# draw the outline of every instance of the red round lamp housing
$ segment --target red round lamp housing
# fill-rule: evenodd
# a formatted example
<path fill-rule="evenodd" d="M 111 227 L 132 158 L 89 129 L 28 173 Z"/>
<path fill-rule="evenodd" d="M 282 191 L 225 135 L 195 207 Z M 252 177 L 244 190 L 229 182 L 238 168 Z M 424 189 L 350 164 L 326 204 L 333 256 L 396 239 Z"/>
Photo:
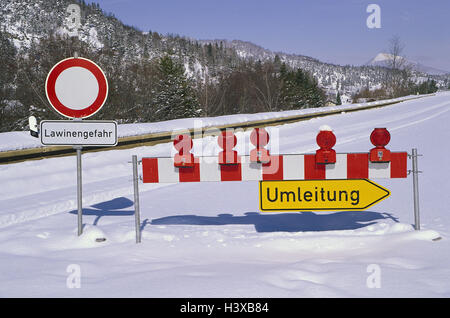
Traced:
<path fill-rule="evenodd" d="M 390 139 L 390 135 L 389 131 L 385 128 L 375 128 L 372 132 L 370 136 L 371 141 L 374 146 L 383 148 L 389 143 Z"/>
<path fill-rule="evenodd" d="M 370 150 L 369 158 L 371 162 L 390 162 L 391 158 L 391 152 L 384 147 L 389 143 L 391 137 L 389 131 L 385 128 L 375 128 L 372 132 L 370 136 L 370 141 L 375 147 Z"/>
<path fill-rule="evenodd" d="M 237 139 L 233 132 L 226 130 L 221 133 L 218 138 L 218 142 L 219 146 L 224 150 L 219 153 L 219 165 L 234 165 L 239 163 L 238 158 L 237 151 L 233 150 L 237 143 Z"/>
<path fill-rule="evenodd" d="M 263 128 L 255 128 L 252 132 L 250 136 L 250 142 L 257 148 L 250 150 L 250 162 L 263 163 L 270 163 L 270 155 L 268 150 L 264 148 L 269 142 L 269 135 L 267 131 Z"/>
<path fill-rule="evenodd" d="M 336 137 L 331 130 L 321 130 L 317 136 L 316 141 L 320 148 L 316 152 L 315 160 L 316 158 L 316 164 L 327 164 L 336 163 L 336 152 L 332 148 L 336 143 Z"/>
<path fill-rule="evenodd" d="M 330 150 L 336 143 L 336 137 L 332 131 L 327 130 L 323 130 L 321 131 L 320 131 L 316 138 L 317 143 L 321 149 L 328 150 Z"/>
<path fill-rule="evenodd" d="M 265 147 L 269 142 L 269 135 L 267 131 L 263 128 L 255 128 L 252 132 L 250 136 L 250 140 L 252 144 L 258 148 Z"/>
<path fill-rule="evenodd" d="M 178 152 L 174 157 L 174 166 L 179 168 L 186 167 L 194 167 L 194 155 L 190 153 L 193 146 L 192 138 L 187 134 L 179 135 L 174 139 L 173 144 L 174 142 L 174 147 Z"/>

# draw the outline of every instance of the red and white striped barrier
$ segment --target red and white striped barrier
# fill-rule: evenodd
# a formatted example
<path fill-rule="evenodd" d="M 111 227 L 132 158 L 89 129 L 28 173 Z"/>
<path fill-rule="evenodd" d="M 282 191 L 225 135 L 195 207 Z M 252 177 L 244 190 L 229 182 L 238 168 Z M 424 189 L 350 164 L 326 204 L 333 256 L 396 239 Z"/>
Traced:
<path fill-rule="evenodd" d="M 368 152 L 358 153 L 338 153 L 332 148 L 336 142 L 336 138 L 330 128 L 326 127 L 318 133 L 316 140 L 320 148 L 313 154 L 295 154 L 273 155 L 265 148 L 269 140 L 269 134 L 262 128 L 255 128 L 250 137 L 250 141 L 256 147 L 251 150 L 249 155 L 239 156 L 234 149 L 237 140 L 232 132 L 225 131 L 218 137 L 218 144 L 223 150 L 216 156 L 205 156 L 195 157 L 191 152 L 193 144 L 190 135 L 178 135 L 174 141 L 174 146 L 178 153 L 173 157 L 142 158 L 143 183 L 209 182 L 234 181 L 267 181 L 302 180 L 351 179 L 406 178 L 408 174 L 407 165 L 408 155 L 412 160 L 415 229 L 420 230 L 418 187 L 417 149 L 412 149 L 411 157 L 405 152 L 392 152 L 384 147 L 390 142 L 390 133 L 384 128 L 375 128 L 371 134 L 370 140 L 375 147 Z M 135 154 L 132 159 L 133 165 L 134 200 L 135 210 L 136 242 L 140 242 L 140 228 L 138 177 L 138 161 Z M 281 210 L 294 210 L 288 207 Z"/>
<path fill-rule="evenodd" d="M 407 152 L 391 152 L 383 147 L 390 141 L 389 132 L 385 129 L 376 129 L 372 132 L 371 141 L 376 147 L 367 153 L 336 153 L 332 148 L 337 140 L 332 132 L 327 130 L 321 131 L 317 137 L 317 141 L 320 147 L 315 154 L 297 154 L 271 155 L 264 147 L 268 142 L 268 135 L 265 130 L 256 128 L 250 139 L 256 148 L 251 151 L 250 156 L 240 156 L 232 149 L 236 144 L 236 139 L 233 133 L 228 131 L 219 136 L 219 144 L 223 150 L 218 156 L 194 157 L 190 152 L 192 145 L 192 141 L 188 135 L 179 135 L 174 141 L 174 146 L 180 152 L 173 157 L 142 158 L 143 176 L 143 183 L 157 183 L 243 181 L 277 180 L 350 179 L 407 178 Z"/>
<path fill-rule="evenodd" d="M 259 163 L 250 161 L 250 156 L 240 156 L 239 164 L 229 165 L 220 165 L 218 157 L 204 157 L 194 158 L 194 167 L 174 167 L 174 158 L 142 158 L 143 178 L 143 183 L 167 183 L 217 181 L 249 181 L 272 180 L 301 180 L 324 179 L 346 179 L 407 178 L 407 152 L 396 152 L 391 154 L 391 162 L 375 163 L 369 161 L 369 153 L 358 153 L 336 154 L 336 163 L 330 164 L 317 164 L 315 160 L 315 154 L 298 154 L 270 156 L 270 163 Z"/>

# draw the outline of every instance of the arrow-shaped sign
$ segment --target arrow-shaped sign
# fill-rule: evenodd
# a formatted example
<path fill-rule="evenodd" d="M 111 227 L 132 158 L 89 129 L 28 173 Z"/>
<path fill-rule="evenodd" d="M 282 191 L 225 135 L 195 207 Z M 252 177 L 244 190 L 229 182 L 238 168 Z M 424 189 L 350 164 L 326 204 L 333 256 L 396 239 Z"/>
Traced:
<path fill-rule="evenodd" d="M 367 179 L 340 179 L 336 180 L 299 180 L 277 181 L 260 181 L 260 211 L 278 211 L 291 210 L 295 211 L 328 210 L 364 210 L 386 198 L 390 195 L 390 191 Z"/>

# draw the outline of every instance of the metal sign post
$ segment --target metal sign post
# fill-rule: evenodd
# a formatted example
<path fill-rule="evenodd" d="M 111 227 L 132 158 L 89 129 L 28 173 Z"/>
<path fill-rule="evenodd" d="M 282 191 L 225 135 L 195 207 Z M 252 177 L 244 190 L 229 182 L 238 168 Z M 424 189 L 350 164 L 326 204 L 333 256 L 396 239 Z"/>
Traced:
<path fill-rule="evenodd" d="M 75 146 L 74 149 L 76 149 L 77 172 L 77 215 L 78 223 L 78 236 L 82 235 L 83 230 L 82 217 L 83 212 L 82 209 L 82 151 L 82 146 Z M 74 121 L 79 122 L 83 121 L 79 118 L 75 118 Z"/>
<path fill-rule="evenodd" d="M 77 157 L 77 208 L 78 214 L 77 212 L 78 218 L 78 235 L 79 237 L 82 233 L 83 229 L 82 220 L 82 169 L 81 152 L 82 148 L 81 146 L 77 146 L 76 148 L 75 146 Z"/>

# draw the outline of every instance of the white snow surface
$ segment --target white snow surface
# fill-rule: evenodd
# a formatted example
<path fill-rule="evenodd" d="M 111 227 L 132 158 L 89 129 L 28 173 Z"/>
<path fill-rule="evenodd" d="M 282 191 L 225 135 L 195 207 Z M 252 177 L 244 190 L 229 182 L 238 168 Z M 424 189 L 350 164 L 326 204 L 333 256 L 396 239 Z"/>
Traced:
<path fill-rule="evenodd" d="M 449 239 L 450 215 L 449 148 L 450 96 L 449 92 L 381 108 L 336 115 L 268 128 L 272 153 L 312 153 L 318 148 L 314 140 L 321 125 L 331 126 L 338 140 L 334 148 L 337 152 L 363 152 L 372 148 L 368 137 L 374 127 L 387 127 L 391 134 L 391 142 L 387 147 L 393 151 L 410 151 L 415 146 L 423 156 L 419 158 L 420 209 L 422 230 L 414 231 L 412 178 L 373 180 L 391 191 L 390 197 L 365 211 L 265 213 L 258 212 L 258 182 L 229 182 L 155 185 L 139 183 L 142 229 L 142 244 L 135 243 L 131 156 L 168 156 L 174 154 L 170 143 L 146 147 L 83 154 L 84 234 L 77 238 L 76 193 L 76 161 L 74 156 L 38 160 L 0 166 L 0 297 L 336 297 L 450 297 L 450 246 Z M 194 154 L 217 153 L 218 149 L 215 137 L 194 140 Z M 248 153 L 249 131 L 237 132 L 239 154 Z M 80 288 L 67 288 L 73 266 L 81 269 Z M 373 282 L 374 268 L 379 269 L 378 284 L 367 284 Z M 19 135 L 10 135 L 20 145 L 23 141 Z M 277 135 L 279 139 L 278 147 L 273 142 Z M 96 242 L 96 238 L 107 238 L 102 242 Z"/>

